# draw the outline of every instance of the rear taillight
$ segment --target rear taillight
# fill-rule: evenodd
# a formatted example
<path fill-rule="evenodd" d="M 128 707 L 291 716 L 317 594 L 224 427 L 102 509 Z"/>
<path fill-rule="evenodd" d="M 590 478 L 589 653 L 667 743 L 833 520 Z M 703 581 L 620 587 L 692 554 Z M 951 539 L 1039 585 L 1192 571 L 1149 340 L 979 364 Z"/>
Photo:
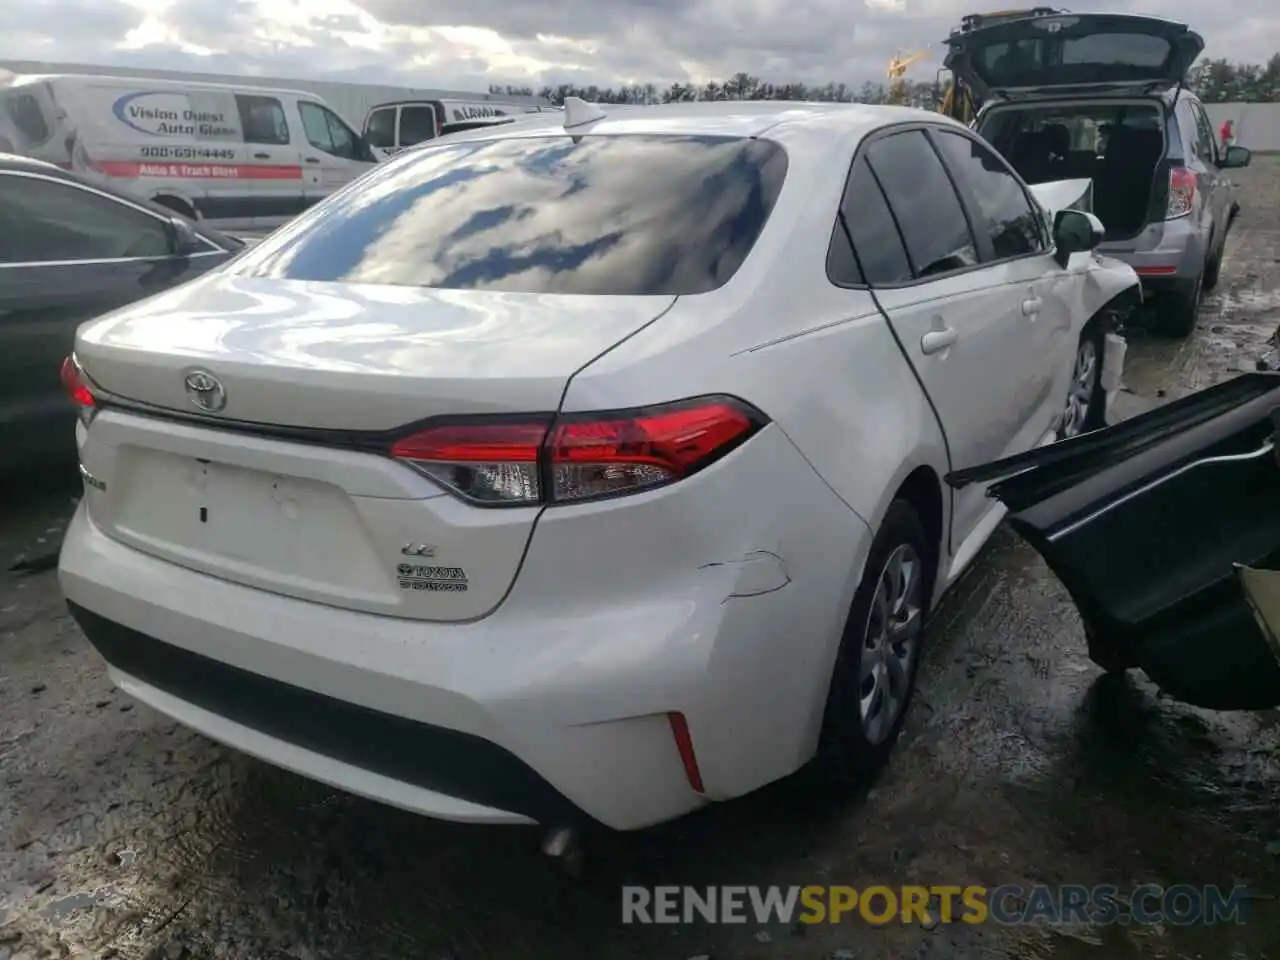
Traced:
<path fill-rule="evenodd" d="M 95 412 L 95 399 L 88 380 L 75 356 L 71 355 L 64 360 L 61 369 L 61 380 L 64 388 L 75 407 L 81 422 L 87 425 Z"/>
<path fill-rule="evenodd" d="M 1169 195 L 1165 219 L 1170 220 L 1186 216 L 1192 212 L 1196 194 L 1196 178 L 1193 172 L 1184 167 L 1172 167 L 1169 172 Z"/>
<path fill-rule="evenodd" d="M 632 411 L 499 421 L 484 419 L 455 421 L 428 427 L 394 443 L 389 452 L 465 499 L 488 506 L 578 502 L 638 492 L 678 481 L 708 466 L 746 441 L 768 421 L 760 412 L 735 398 L 713 397 Z"/>

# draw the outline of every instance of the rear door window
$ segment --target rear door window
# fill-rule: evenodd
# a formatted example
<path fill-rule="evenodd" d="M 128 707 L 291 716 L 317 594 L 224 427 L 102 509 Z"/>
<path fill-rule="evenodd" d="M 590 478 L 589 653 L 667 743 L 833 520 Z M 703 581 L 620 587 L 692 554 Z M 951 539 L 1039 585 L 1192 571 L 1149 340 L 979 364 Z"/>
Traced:
<path fill-rule="evenodd" d="M 1200 159 L 1207 163 L 1216 165 L 1217 161 L 1216 141 L 1212 126 L 1201 106 L 1193 102 L 1189 102 L 1189 107 L 1194 118 L 1196 131 L 1196 148 Z"/>
<path fill-rule="evenodd" d="M 245 142 L 268 145 L 288 145 L 291 140 L 284 110 L 280 101 L 271 97 L 238 94 L 235 97 Z"/>
<path fill-rule="evenodd" d="M 354 187 L 320 205 L 288 231 L 280 232 L 249 251 L 236 270 L 247 275 L 305 280 L 538 293 L 614 295 L 681 295 L 708 292 L 729 281 L 751 250 L 772 212 L 787 170 L 786 154 L 778 144 L 760 139 L 631 135 L 570 137 L 560 136 L 444 143 L 375 169 Z"/>
<path fill-rule="evenodd" d="M 164 257 L 171 256 L 170 238 L 162 221 L 156 217 L 97 192 L 54 180 L 11 173 L 0 173 L 0 222 L 6 226 L 0 232 L 0 263 L 36 263 Z"/>
<path fill-rule="evenodd" d="M 384 149 L 396 146 L 396 107 L 389 107 L 373 111 L 369 116 L 366 122 L 364 134 L 367 143 L 371 146 Z"/>
<path fill-rule="evenodd" d="M 974 228 L 989 237 L 993 259 L 998 260 L 1042 252 L 1046 246 L 1041 220 L 1023 187 L 1002 159 L 978 141 L 961 134 L 938 129 L 933 131 L 934 139 L 949 169 L 968 194 L 975 209 Z"/>
<path fill-rule="evenodd" d="M 895 220 L 901 231 L 915 276 L 922 279 L 974 265 L 979 262 L 975 242 L 959 198 L 937 154 L 922 131 L 915 130 L 885 137 L 874 142 L 866 151 L 867 162 L 881 185 Z"/>
<path fill-rule="evenodd" d="M 876 287 L 909 281 L 914 277 L 901 236 L 880 186 L 865 159 L 859 159 L 854 165 L 847 184 L 828 257 L 828 273 L 833 282 L 846 286 L 866 283 Z"/>
<path fill-rule="evenodd" d="M 436 110 L 430 104 L 401 107 L 399 139 L 399 146 L 410 146 L 435 137 L 437 128 Z"/>

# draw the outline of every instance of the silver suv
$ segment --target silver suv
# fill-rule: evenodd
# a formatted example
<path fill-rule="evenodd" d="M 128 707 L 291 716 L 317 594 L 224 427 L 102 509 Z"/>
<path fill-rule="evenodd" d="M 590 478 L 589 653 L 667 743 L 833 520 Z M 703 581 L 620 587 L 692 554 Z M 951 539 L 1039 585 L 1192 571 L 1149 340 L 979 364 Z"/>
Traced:
<path fill-rule="evenodd" d="M 1216 284 L 1227 232 L 1238 209 L 1235 187 L 1222 171 L 1249 165 L 1252 156 L 1247 148 L 1219 145 L 1201 102 L 1182 85 L 1187 70 L 1204 48 L 1204 39 L 1183 24 L 1149 17 L 1108 14 L 1074 14 L 1041 7 L 1023 16 L 952 33 L 945 65 L 984 102 L 974 125 L 1004 155 L 1029 184 L 1085 178 L 1093 180 L 1092 210 L 1106 226 L 1106 239 L 1097 251 L 1129 263 L 1141 277 L 1145 294 L 1154 295 L 1161 330 L 1184 337 L 1193 330 L 1202 293 Z"/>

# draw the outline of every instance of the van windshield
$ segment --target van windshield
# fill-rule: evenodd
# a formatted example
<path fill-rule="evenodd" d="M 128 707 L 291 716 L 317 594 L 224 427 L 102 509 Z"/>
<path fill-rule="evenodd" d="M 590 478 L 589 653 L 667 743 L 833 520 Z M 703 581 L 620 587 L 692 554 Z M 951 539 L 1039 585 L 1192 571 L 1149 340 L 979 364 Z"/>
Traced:
<path fill-rule="evenodd" d="M 725 284 L 752 249 L 772 210 L 788 167 L 784 150 L 776 143 L 756 139 L 678 136 L 560 136 L 463 142 L 422 148 L 375 171 L 255 247 L 234 269 L 241 275 L 301 280 L 540 293 L 614 295 L 675 295 L 703 293 Z"/>

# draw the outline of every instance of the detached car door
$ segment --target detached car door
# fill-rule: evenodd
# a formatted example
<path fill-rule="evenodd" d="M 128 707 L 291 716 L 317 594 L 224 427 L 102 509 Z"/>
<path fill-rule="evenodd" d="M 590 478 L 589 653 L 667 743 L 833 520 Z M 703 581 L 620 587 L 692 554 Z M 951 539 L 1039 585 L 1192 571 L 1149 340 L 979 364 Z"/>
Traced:
<path fill-rule="evenodd" d="M 1104 430 L 980 467 L 953 472 L 945 480 L 957 489 L 994 482 L 986 492 L 1008 505 L 1012 527 L 1041 554 L 1066 587 L 1081 612 L 1092 658 L 1109 671 L 1138 666 L 1171 697 L 1204 708 L 1231 710 L 1262 709 L 1280 705 L 1280 647 L 1275 636 L 1280 607 L 1280 373 L 1247 374 Z"/>
<path fill-rule="evenodd" d="M 23 468 L 48 458 L 74 455 L 74 413 L 59 383 L 61 361 L 73 350 L 76 329 L 84 321 L 177 284 L 228 258 L 231 254 L 203 241 L 209 249 L 178 257 L 173 251 L 173 239 L 166 219 L 109 194 L 63 179 L 24 171 L 0 170 L 0 341 L 0 468 Z"/>

